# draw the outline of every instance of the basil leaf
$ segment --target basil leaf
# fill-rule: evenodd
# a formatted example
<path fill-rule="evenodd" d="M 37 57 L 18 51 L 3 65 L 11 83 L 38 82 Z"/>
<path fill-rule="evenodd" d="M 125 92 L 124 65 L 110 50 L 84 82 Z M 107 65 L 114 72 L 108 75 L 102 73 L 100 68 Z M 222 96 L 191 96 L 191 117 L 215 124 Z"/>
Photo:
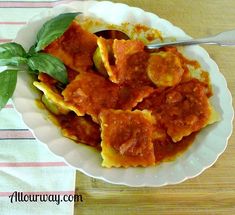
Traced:
<path fill-rule="evenodd" d="M 10 57 L 12 58 L 4 59 L 0 59 L 0 66 L 14 66 L 18 67 L 27 65 L 27 59 L 22 57 Z"/>
<path fill-rule="evenodd" d="M 61 14 L 53 18 L 45 23 L 39 31 L 37 35 L 37 44 L 35 48 L 36 53 L 37 52 L 43 49 L 52 42 L 58 38 L 63 35 L 63 34 L 67 29 L 71 23 L 80 12 L 75 12 L 77 13 L 69 13 Z"/>
<path fill-rule="evenodd" d="M 26 55 L 26 53 L 23 47 L 19 44 L 12 42 L 13 43 L 8 43 L 0 44 L 0 58 L 4 58 L 4 59 L 18 56 L 19 57 L 25 57 Z"/>
<path fill-rule="evenodd" d="M 35 50 L 37 44 L 35 44 L 31 46 L 27 54 L 28 57 L 31 56 L 36 53 Z"/>
<path fill-rule="evenodd" d="M 16 86 L 17 78 L 17 71 L 15 70 L 6 70 L 2 72 L 1 71 L 0 76 L 0 110 L 5 106 L 7 102 L 12 96 Z"/>
<path fill-rule="evenodd" d="M 37 53 L 28 58 L 28 66 L 33 70 L 37 70 L 40 72 L 46 73 L 55 79 L 65 84 L 68 82 L 67 73 L 67 71 L 63 63 L 57 58 L 45 53 Z"/>

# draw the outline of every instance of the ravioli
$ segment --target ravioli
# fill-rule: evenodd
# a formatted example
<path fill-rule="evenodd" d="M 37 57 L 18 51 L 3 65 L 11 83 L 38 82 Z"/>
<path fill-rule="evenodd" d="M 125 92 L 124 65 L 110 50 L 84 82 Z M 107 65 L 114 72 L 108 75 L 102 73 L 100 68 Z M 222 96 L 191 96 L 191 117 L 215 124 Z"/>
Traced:
<path fill-rule="evenodd" d="M 110 168 L 111 167 L 149 166 L 155 163 L 154 151 L 153 144 L 151 139 L 152 133 L 152 124 L 154 123 L 154 119 L 149 111 L 141 111 L 137 110 L 132 112 L 131 111 L 115 110 L 107 110 L 100 113 L 101 129 L 101 135 L 102 139 L 101 146 L 102 150 L 101 154 L 103 159 L 102 166 Z"/>
<path fill-rule="evenodd" d="M 78 116 L 81 116 L 82 115 L 80 111 L 74 106 L 70 105 L 70 104 L 65 102 L 63 98 L 59 93 L 52 90 L 50 86 L 42 82 L 38 82 L 36 81 L 32 83 L 36 88 L 43 92 L 47 99 L 51 101 L 51 102 L 55 104 L 62 114 L 66 114 L 70 111 L 74 111 Z"/>
<path fill-rule="evenodd" d="M 113 44 L 102 38 L 98 38 L 98 45 L 100 49 L 103 62 L 108 74 L 110 80 L 114 83 L 120 84 L 143 85 L 150 85 L 151 82 L 148 77 L 146 71 L 149 55 L 150 54 L 144 51 L 144 43 L 140 41 L 136 40 L 120 40 L 114 39 Z"/>
<path fill-rule="evenodd" d="M 113 75 L 113 71 L 112 67 L 114 64 L 114 59 L 112 47 L 113 43 L 113 40 L 107 40 L 101 37 L 100 36 L 97 40 L 97 44 L 99 48 L 99 56 L 101 59 L 102 60 L 98 63 L 102 65 L 100 65 L 96 66 L 98 67 L 98 71 L 102 73 L 103 75 L 107 77 L 109 74 L 111 80 Z"/>
<path fill-rule="evenodd" d="M 217 120 L 218 118 L 211 106 L 208 98 L 206 94 L 207 90 L 203 83 L 195 79 L 190 80 L 190 81 L 180 84 L 175 87 L 163 91 L 157 90 L 141 103 L 138 106 L 138 108 L 143 109 L 147 109 L 152 110 L 155 117 L 160 126 L 166 129 L 167 133 L 172 139 L 174 142 L 178 142 L 185 136 L 187 136 L 194 132 L 199 130 L 204 127 L 208 124 Z"/>
<path fill-rule="evenodd" d="M 59 38 L 47 46 L 44 50 L 44 52 L 48 53 L 60 59 L 65 65 L 78 72 L 83 71 L 85 71 L 90 68 L 93 66 L 92 56 L 97 46 L 97 37 L 93 34 L 85 30 L 75 21 L 73 21 L 66 32 Z"/>
<path fill-rule="evenodd" d="M 98 122 L 98 114 L 104 109 L 109 109 L 115 108 L 118 100 L 119 87 L 112 83 L 107 80 L 101 76 L 91 72 L 92 73 L 82 73 L 77 76 L 75 80 L 68 84 L 64 91 L 62 93 L 64 97 L 64 101 L 75 107 L 79 110 L 81 116 L 86 114 L 90 115 L 95 122 Z"/>
<path fill-rule="evenodd" d="M 61 128 L 62 128 L 62 133 L 64 136 L 69 138 L 79 143 L 83 143 L 99 149 L 101 140 L 100 135 L 100 129 L 99 125 L 93 122 L 90 117 L 86 116 L 87 117 L 81 117 L 77 116 L 74 112 L 70 112 L 66 115 L 61 115 L 57 118 Z"/>

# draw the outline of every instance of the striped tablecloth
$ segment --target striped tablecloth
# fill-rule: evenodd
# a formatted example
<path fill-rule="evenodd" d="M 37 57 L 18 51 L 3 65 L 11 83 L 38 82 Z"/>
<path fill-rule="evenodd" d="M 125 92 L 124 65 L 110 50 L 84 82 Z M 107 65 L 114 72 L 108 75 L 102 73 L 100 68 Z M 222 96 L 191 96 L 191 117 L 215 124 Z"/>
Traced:
<path fill-rule="evenodd" d="M 65 164 L 61 159 L 50 152 L 44 145 L 39 143 L 34 137 L 22 120 L 20 116 L 13 107 L 12 101 L 9 101 L 5 108 L 0 111 L 0 215 L 16 215 L 39 214 L 48 215 L 46 214 L 66 215 L 73 214 L 73 208 L 74 202 L 62 202 L 48 201 L 44 202 L 39 199 L 35 202 L 26 201 L 21 203 L 15 198 L 8 198 L 15 192 L 23 192 L 24 195 L 29 195 L 34 196 L 39 195 L 43 196 L 48 195 L 62 196 L 74 193 L 75 185 L 75 170 Z M 14 39 L 18 30 L 34 15 L 47 9 L 59 4 L 69 2 L 56 0 L 48 1 L 41 0 L 27 1 L 15 1 L 0 1 L 0 43 L 9 42 Z"/>

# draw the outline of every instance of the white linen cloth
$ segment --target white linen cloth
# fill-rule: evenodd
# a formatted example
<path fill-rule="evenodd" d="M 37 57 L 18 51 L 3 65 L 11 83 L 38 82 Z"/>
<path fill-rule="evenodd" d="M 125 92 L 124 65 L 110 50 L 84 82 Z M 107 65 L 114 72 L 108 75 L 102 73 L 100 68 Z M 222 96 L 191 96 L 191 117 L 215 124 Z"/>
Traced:
<path fill-rule="evenodd" d="M 68 215 L 73 214 L 74 202 L 65 202 L 49 201 L 43 202 L 39 198 L 50 194 L 50 200 L 54 197 L 59 195 L 61 199 L 66 195 L 73 195 L 75 188 L 75 170 L 64 163 L 61 158 L 51 153 L 47 147 L 36 140 L 23 122 L 20 116 L 14 108 L 11 101 L 0 111 L 0 215 L 26 215 L 31 214 L 38 215 L 48 215 L 52 214 L 61 215 Z M 9 42 L 14 39 L 18 30 L 34 15 L 56 5 L 67 2 L 56 0 L 50 1 L 46 0 L 22 1 L 4 1 L 0 0 L 0 43 Z M 38 196 L 37 201 L 33 202 L 28 201 L 20 202 L 15 197 L 9 198 L 15 191 L 20 192 L 27 196 Z"/>

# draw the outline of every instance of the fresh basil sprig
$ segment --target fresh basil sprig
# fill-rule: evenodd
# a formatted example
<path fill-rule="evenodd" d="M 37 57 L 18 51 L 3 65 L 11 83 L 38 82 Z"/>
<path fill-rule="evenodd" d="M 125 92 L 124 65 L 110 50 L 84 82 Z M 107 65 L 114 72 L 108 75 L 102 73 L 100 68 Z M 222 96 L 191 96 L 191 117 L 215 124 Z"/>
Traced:
<path fill-rule="evenodd" d="M 11 96 L 12 96 L 16 86 L 17 76 L 17 71 L 15 70 L 6 70 L 0 73 L 0 110 L 4 107 Z"/>
<path fill-rule="evenodd" d="M 48 54 L 44 53 L 37 53 L 28 58 L 28 65 L 32 71 L 39 71 L 47 74 L 53 77 L 57 80 L 64 84 L 66 84 L 68 80 L 67 77 L 67 72 L 63 72 L 67 70 L 66 69 L 64 65 L 59 59 L 52 56 Z"/>
<path fill-rule="evenodd" d="M 5 106 L 7 102 L 11 97 L 14 91 L 16 86 L 17 76 L 17 71 L 23 71 L 36 73 L 41 72 L 46 73 L 63 84 L 65 84 L 68 82 L 67 73 L 66 69 L 63 63 L 57 58 L 49 54 L 43 53 L 37 53 L 44 49 L 48 45 L 56 39 L 63 35 L 75 17 L 81 13 L 77 13 L 67 13 L 59 15 L 52 19 L 46 22 L 38 32 L 36 42 L 27 53 L 21 45 L 13 42 L 11 43 L 0 44 L 0 66 L 7 66 L 6 70 L 0 73 L 0 110 Z"/>
<path fill-rule="evenodd" d="M 27 63 L 27 58 L 26 60 L 27 54 L 23 47 L 19 44 L 12 42 L 10 43 L 0 44 L 0 66 L 12 66 L 19 67 L 22 65 L 28 64 Z"/>
<path fill-rule="evenodd" d="M 41 51 L 42 50 L 53 41 L 61 36 L 66 31 L 70 24 L 75 18 L 77 15 L 82 14 L 79 12 L 75 12 L 77 13 L 69 13 L 61 14 L 50 20 L 45 23 L 40 30 L 37 35 L 37 39 L 35 48 L 35 52 Z"/>
<path fill-rule="evenodd" d="M 9 43 L 1 44 L 0 47 L 0 59 L 8 59 L 12 57 L 26 57 L 27 54 L 26 53 L 23 47 L 19 44 L 12 42 L 13 43 Z"/>
<path fill-rule="evenodd" d="M 13 57 L 5 59 L 0 59 L 0 66 L 14 66 L 19 68 L 20 66 L 24 67 L 23 66 L 27 65 L 27 58 L 23 57 Z"/>

